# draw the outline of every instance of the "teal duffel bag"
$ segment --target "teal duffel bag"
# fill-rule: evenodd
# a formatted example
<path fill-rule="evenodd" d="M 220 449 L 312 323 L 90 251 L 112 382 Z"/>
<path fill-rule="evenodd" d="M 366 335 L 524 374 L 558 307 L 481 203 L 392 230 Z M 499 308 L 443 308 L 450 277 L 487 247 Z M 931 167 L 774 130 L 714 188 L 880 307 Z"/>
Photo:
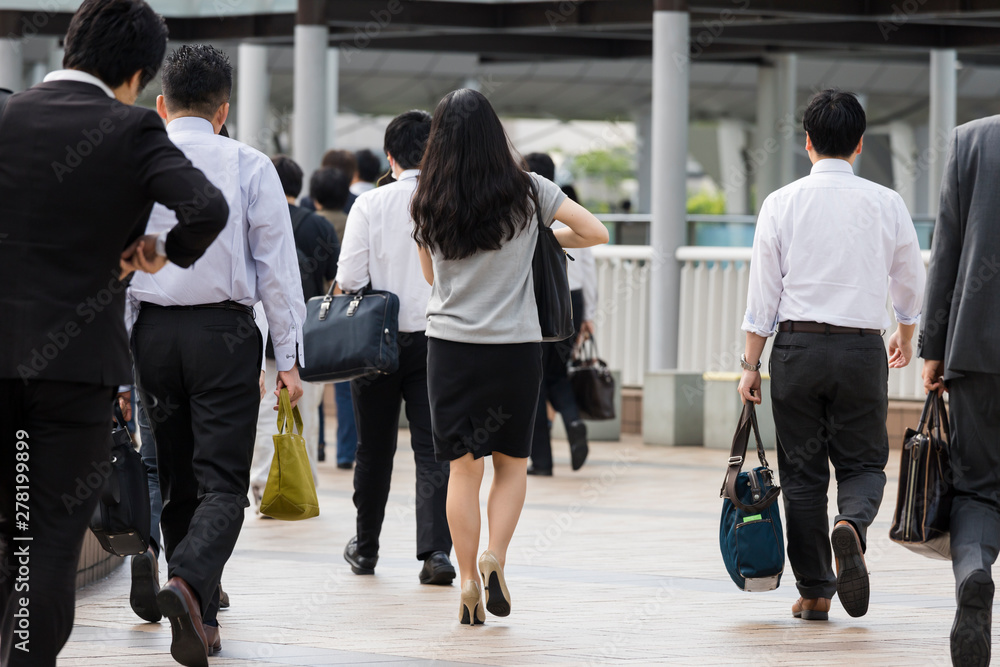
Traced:
<path fill-rule="evenodd" d="M 784 546 L 778 499 L 781 490 L 774 482 L 773 473 L 767 463 L 753 404 L 748 402 L 744 407 L 734 439 L 725 480 L 720 495 L 724 499 L 720 527 L 720 546 L 724 562 L 732 579 L 740 589 L 749 592 L 769 591 L 778 588 L 784 567 Z M 751 432 L 755 438 L 760 466 L 748 472 L 742 471 Z"/>

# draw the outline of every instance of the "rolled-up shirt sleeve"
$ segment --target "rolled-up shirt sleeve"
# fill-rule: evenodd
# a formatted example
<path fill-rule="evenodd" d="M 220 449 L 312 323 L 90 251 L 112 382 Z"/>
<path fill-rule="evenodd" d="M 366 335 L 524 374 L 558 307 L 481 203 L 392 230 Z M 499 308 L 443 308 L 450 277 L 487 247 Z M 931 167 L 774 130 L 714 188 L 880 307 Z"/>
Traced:
<path fill-rule="evenodd" d="M 759 213 L 755 231 L 749 277 L 747 304 L 742 330 L 764 337 L 770 337 L 775 333 L 777 326 L 777 314 L 783 288 L 781 265 L 780 244 L 777 234 L 773 215 L 774 199 L 769 197 L 763 204 Z"/>
<path fill-rule="evenodd" d="M 919 241 L 911 218 L 901 197 L 897 195 L 895 199 L 897 221 L 897 241 L 889 276 L 889 293 L 897 323 L 905 325 L 919 324 L 926 280 L 926 272 L 919 245 Z"/>
<path fill-rule="evenodd" d="M 370 281 L 369 263 L 370 245 L 369 222 L 367 208 L 367 198 L 359 198 L 352 207 L 348 217 L 341 246 L 337 269 L 336 282 L 344 292 L 355 292 L 365 287 Z"/>
<path fill-rule="evenodd" d="M 256 177 L 259 187 L 251 187 L 252 198 L 247 209 L 249 247 L 256 267 L 257 288 L 264 309 L 275 354 L 277 371 L 289 371 L 296 362 L 304 367 L 302 356 L 302 328 L 305 317 L 305 305 L 288 205 L 276 171 L 271 162 L 262 163 Z"/>

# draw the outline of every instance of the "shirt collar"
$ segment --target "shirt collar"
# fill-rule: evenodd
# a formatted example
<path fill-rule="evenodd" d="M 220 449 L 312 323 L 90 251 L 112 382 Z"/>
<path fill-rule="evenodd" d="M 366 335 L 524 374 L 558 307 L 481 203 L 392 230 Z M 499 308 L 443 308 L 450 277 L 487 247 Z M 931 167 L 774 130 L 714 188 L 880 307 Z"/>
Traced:
<path fill-rule="evenodd" d="M 64 69 L 51 72 L 44 77 L 43 82 L 62 81 L 73 81 L 92 84 L 100 88 L 105 94 L 114 99 L 115 95 L 111 88 L 99 78 L 89 73 L 83 71 L 70 69 Z"/>
<path fill-rule="evenodd" d="M 419 175 L 420 169 L 409 169 L 402 171 L 396 181 L 401 181 L 411 179 L 415 179 Z"/>
<path fill-rule="evenodd" d="M 835 172 L 848 173 L 854 176 L 853 166 L 846 160 L 838 158 L 824 158 L 816 162 L 811 169 L 810 174 L 814 174 L 826 172 Z"/>
<path fill-rule="evenodd" d="M 204 118 L 193 116 L 177 117 L 167 124 L 167 130 L 168 134 L 188 131 L 215 134 L 214 127 L 211 122 Z"/>

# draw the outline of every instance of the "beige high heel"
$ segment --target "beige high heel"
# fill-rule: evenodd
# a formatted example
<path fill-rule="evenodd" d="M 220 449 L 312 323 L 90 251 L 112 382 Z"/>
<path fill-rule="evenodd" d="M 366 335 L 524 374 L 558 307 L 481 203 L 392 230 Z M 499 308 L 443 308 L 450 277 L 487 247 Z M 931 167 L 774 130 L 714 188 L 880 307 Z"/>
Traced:
<path fill-rule="evenodd" d="M 495 554 L 487 549 L 480 557 L 478 563 L 486 589 L 486 609 L 493 615 L 502 617 L 509 616 L 511 609 L 510 594 L 505 582 L 503 570 Z"/>
<path fill-rule="evenodd" d="M 460 619 L 461 624 L 471 625 L 484 624 L 485 620 L 485 613 L 483 610 L 481 592 L 479 582 L 475 580 L 468 580 L 463 585 L 461 594 Z"/>

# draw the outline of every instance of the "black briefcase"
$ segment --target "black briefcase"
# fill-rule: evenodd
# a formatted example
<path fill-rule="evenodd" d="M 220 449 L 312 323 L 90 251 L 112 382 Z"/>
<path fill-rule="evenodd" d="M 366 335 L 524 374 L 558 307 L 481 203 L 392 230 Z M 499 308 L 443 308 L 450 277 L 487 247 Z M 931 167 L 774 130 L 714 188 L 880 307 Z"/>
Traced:
<path fill-rule="evenodd" d="M 596 343 L 592 335 L 585 342 L 574 350 L 574 355 L 567 368 L 567 372 L 581 417 L 588 420 L 610 420 L 615 418 L 615 387 L 614 380 L 606 363 L 598 357 Z"/>
<path fill-rule="evenodd" d="M 104 549 L 117 556 L 137 555 L 146 552 L 150 539 L 150 502 L 147 472 L 140 455 L 135 449 L 120 409 L 116 404 L 110 463 L 110 471 L 100 500 L 91 519 L 90 528 Z"/>
<path fill-rule="evenodd" d="M 306 320 L 303 327 L 304 366 L 299 373 L 303 380 L 314 382 L 342 382 L 370 375 L 390 374 L 399 369 L 398 330 L 399 298 L 391 292 L 365 289 L 355 294 L 332 296 L 332 289 L 324 296 L 311 298 L 307 304 Z"/>

